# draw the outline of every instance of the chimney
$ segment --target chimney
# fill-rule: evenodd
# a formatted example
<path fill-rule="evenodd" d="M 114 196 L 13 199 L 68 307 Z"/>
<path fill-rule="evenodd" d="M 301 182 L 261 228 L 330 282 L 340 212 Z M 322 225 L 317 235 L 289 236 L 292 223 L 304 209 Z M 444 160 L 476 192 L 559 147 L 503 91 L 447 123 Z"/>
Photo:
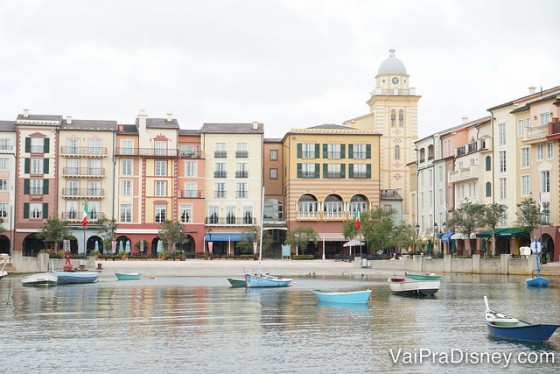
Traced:
<path fill-rule="evenodd" d="M 145 130 L 146 128 L 146 123 L 147 115 L 145 110 L 144 109 L 140 109 L 138 116 L 137 114 L 138 121 L 138 125 L 139 129 Z"/>
<path fill-rule="evenodd" d="M 252 126 L 253 130 L 258 130 L 258 121 L 253 121 L 253 122 Z"/>
<path fill-rule="evenodd" d="M 70 125 L 72 122 L 72 116 L 67 116 L 66 119 L 67 124 Z"/>
<path fill-rule="evenodd" d="M 167 113 L 167 122 L 171 122 L 173 119 L 173 114 L 171 113 Z"/>
<path fill-rule="evenodd" d="M 23 116 L 24 118 L 28 118 L 29 116 L 29 114 L 30 110 L 28 109 L 23 109 Z"/>
<path fill-rule="evenodd" d="M 536 89 L 536 87 L 535 86 L 531 86 L 527 89 L 529 89 L 529 94 L 531 95 L 535 93 Z"/>
<path fill-rule="evenodd" d="M 465 116 L 466 117 L 462 117 L 462 121 L 464 121 L 461 123 L 465 124 L 469 121 L 469 117 Z"/>

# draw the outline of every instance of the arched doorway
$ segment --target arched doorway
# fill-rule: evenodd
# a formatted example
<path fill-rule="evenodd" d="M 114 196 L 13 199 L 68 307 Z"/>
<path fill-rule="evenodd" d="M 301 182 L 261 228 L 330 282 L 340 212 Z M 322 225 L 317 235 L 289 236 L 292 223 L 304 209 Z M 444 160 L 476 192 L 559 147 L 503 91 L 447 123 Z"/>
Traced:
<path fill-rule="evenodd" d="M 165 251 L 165 242 L 158 237 L 156 237 L 152 240 L 151 245 L 151 250 L 148 255 L 152 257 L 157 257 L 158 255 L 158 242 L 161 241 L 160 247 L 160 251 Z"/>
<path fill-rule="evenodd" d="M 116 252 L 119 253 L 123 251 L 126 251 L 127 247 L 126 248 L 127 243 L 131 240 L 126 236 L 119 236 L 116 240 Z M 132 243 L 129 244 L 132 245 Z M 132 250 L 131 247 L 130 250 Z"/>
<path fill-rule="evenodd" d="M 542 243 L 543 253 L 541 258 L 543 263 L 550 262 L 554 261 L 554 242 L 552 238 L 549 234 L 543 234 L 542 237 Z"/>
<path fill-rule="evenodd" d="M 195 242 L 194 238 L 190 235 L 187 234 L 187 238 L 186 242 L 182 244 L 183 245 L 179 248 L 184 251 L 186 259 L 187 258 L 194 258 L 195 256 Z"/>
<path fill-rule="evenodd" d="M 30 234 L 24 238 L 22 245 L 22 255 L 25 256 L 36 256 L 39 251 L 44 248 L 44 240 L 36 237 L 35 234 Z"/>
<path fill-rule="evenodd" d="M 8 237 L 4 235 L 0 235 L 0 253 L 10 254 L 10 241 Z"/>
<path fill-rule="evenodd" d="M 86 247 L 87 249 L 87 253 L 89 254 L 94 251 L 97 250 L 101 253 L 103 253 L 103 244 L 102 239 L 98 236 L 92 236 L 88 238 Z M 97 249 L 96 246 L 96 242 L 97 244 Z"/>

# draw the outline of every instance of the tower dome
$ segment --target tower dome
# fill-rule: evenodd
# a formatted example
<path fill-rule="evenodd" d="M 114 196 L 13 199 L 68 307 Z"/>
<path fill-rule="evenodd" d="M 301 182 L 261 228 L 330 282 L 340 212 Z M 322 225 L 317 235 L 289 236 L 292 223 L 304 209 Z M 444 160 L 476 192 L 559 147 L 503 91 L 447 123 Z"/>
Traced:
<path fill-rule="evenodd" d="M 378 71 L 378 75 L 384 75 L 401 74 L 406 75 L 406 69 L 404 65 L 400 60 L 395 57 L 395 49 L 389 49 L 390 56 L 383 61 Z"/>

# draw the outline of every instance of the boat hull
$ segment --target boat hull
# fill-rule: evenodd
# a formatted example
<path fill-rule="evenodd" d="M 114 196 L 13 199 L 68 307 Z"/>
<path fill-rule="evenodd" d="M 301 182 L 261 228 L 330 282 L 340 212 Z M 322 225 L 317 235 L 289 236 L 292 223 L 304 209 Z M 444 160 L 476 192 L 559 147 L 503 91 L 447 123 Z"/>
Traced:
<path fill-rule="evenodd" d="M 53 272 L 58 278 L 57 284 L 76 284 L 93 283 L 98 280 L 98 274 L 95 272 Z"/>
<path fill-rule="evenodd" d="M 232 288 L 245 288 L 246 286 L 246 280 L 244 279 L 240 279 L 228 278 L 228 280 Z"/>
<path fill-rule="evenodd" d="M 313 290 L 313 292 L 317 298 L 320 302 L 333 303 L 363 304 L 367 303 L 369 301 L 372 291 L 368 289 L 364 291 L 344 292 L 330 292 L 318 290 Z"/>
<path fill-rule="evenodd" d="M 141 273 L 137 272 L 133 273 L 123 273 L 115 272 L 115 275 L 118 280 L 139 280 L 141 277 Z"/>
<path fill-rule="evenodd" d="M 42 286 L 47 287 L 52 286 L 56 286 L 58 282 L 58 277 L 50 272 L 45 273 L 31 274 L 22 277 L 22 284 L 26 286 Z"/>
<path fill-rule="evenodd" d="M 527 286 L 532 287 L 547 287 L 549 283 L 549 280 L 540 277 L 537 277 L 533 278 L 527 279 Z"/>
<path fill-rule="evenodd" d="M 519 340 L 537 342 L 547 341 L 558 328 L 560 325 L 534 324 L 522 323 L 522 326 L 499 326 L 493 323 L 487 322 L 487 326 L 489 334 L 495 337 L 507 339 Z"/>
<path fill-rule="evenodd" d="M 390 277 L 388 281 L 391 291 L 396 294 L 411 294 L 423 296 L 432 296 L 436 294 L 440 287 L 442 281 L 436 280 L 428 280 L 424 281 L 418 280 L 414 280 L 409 278 L 397 277 Z"/>
<path fill-rule="evenodd" d="M 248 288 L 266 288 L 285 287 L 289 286 L 292 281 L 291 279 L 268 275 L 261 275 L 245 274 L 246 286 Z"/>
<path fill-rule="evenodd" d="M 8 272 L 4 270 L 1 270 L 0 273 L 0 279 L 1 279 L 7 275 L 8 275 Z"/>

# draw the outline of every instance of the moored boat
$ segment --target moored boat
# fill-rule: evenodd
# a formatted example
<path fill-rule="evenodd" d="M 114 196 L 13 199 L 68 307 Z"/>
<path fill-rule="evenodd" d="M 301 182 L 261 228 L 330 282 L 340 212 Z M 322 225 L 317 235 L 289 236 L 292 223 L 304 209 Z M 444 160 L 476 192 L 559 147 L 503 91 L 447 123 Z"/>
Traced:
<path fill-rule="evenodd" d="M 51 272 L 45 272 L 43 273 L 39 273 L 22 276 L 21 280 L 23 285 L 28 286 L 46 286 L 44 287 L 52 286 L 56 286 L 58 281 L 58 277 Z"/>
<path fill-rule="evenodd" d="M 266 288 L 281 287 L 285 287 L 289 286 L 292 281 L 292 279 L 267 274 L 253 273 L 245 273 L 246 287 L 249 288 Z"/>
<path fill-rule="evenodd" d="M 7 275 L 8 275 L 8 273 L 5 269 L 5 267 L 8 263 L 10 259 L 10 256 L 7 254 L 4 253 L 0 254 L 0 267 L 1 265 L 0 272 L 0 279 L 1 279 Z"/>
<path fill-rule="evenodd" d="M 139 280 L 141 277 L 141 273 L 139 272 L 131 272 L 127 273 L 119 272 L 115 272 L 115 276 L 116 276 L 118 280 Z"/>
<path fill-rule="evenodd" d="M 228 280 L 232 288 L 245 288 L 246 286 L 246 280 L 244 279 L 242 279 L 228 278 Z"/>
<path fill-rule="evenodd" d="M 441 280 L 415 280 L 407 277 L 393 276 L 387 279 L 389 285 L 392 292 L 396 294 L 414 294 L 422 296 L 433 296 L 439 289 L 441 284 Z"/>
<path fill-rule="evenodd" d="M 59 271 L 52 271 L 53 274 L 57 276 L 57 284 L 76 284 L 93 283 L 98 280 L 98 273 L 94 272 L 85 272 L 77 271 L 73 272 Z"/>
<path fill-rule="evenodd" d="M 337 303 L 361 304 L 365 304 L 369 301 L 371 294 L 372 290 L 366 289 L 368 290 L 359 291 L 341 292 L 333 291 L 313 290 L 313 292 L 320 302 Z"/>
<path fill-rule="evenodd" d="M 415 280 L 441 280 L 441 275 L 433 274 L 435 273 L 427 274 L 421 274 L 409 273 L 405 273 L 406 277 Z"/>
<path fill-rule="evenodd" d="M 501 338 L 537 342 L 547 341 L 560 326 L 560 325 L 544 324 L 533 324 L 508 315 L 503 313 L 492 310 L 489 307 L 487 297 L 484 296 L 486 306 L 485 317 L 488 331 L 491 336 Z"/>

